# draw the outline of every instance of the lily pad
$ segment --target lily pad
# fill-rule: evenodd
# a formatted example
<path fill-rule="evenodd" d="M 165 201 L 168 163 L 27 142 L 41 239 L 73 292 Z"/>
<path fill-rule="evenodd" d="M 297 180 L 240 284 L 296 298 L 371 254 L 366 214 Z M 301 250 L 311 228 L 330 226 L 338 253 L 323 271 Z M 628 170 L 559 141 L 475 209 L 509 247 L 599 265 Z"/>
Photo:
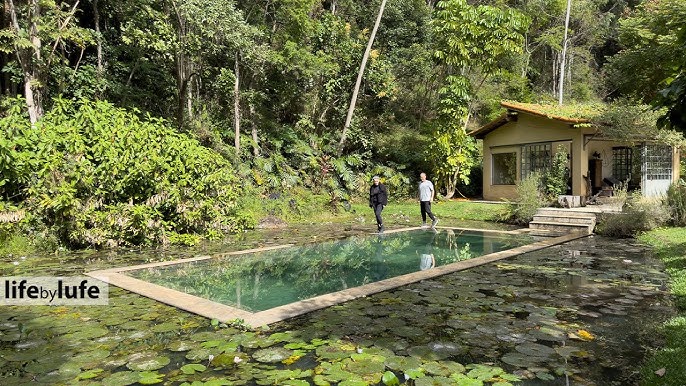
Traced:
<path fill-rule="evenodd" d="M 100 361 L 105 358 L 109 357 L 111 351 L 103 350 L 95 350 L 91 351 L 88 351 L 75 355 L 71 360 L 76 363 L 88 363 L 98 361 Z"/>
<path fill-rule="evenodd" d="M 195 372 L 201 372 L 206 371 L 207 367 L 201 364 L 188 364 L 183 366 L 179 369 L 185 374 L 190 375 L 197 373 Z"/>
<path fill-rule="evenodd" d="M 141 377 L 139 373 L 132 371 L 118 371 L 120 372 L 113 373 L 102 379 L 102 386 L 125 386 L 132 385 L 137 382 Z"/>
<path fill-rule="evenodd" d="M 178 352 L 182 352 L 189 351 L 194 348 L 197 347 L 195 344 L 185 340 L 180 340 L 182 341 L 176 341 L 171 343 L 166 347 L 171 351 Z"/>
<path fill-rule="evenodd" d="M 538 357 L 534 357 L 530 356 L 517 352 L 511 352 L 502 356 L 500 360 L 503 362 L 516 367 L 522 368 L 526 368 L 530 367 L 535 366 L 542 362 L 544 358 Z"/>
<path fill-rule="evenodd" d="M 329 360 L 342 359 L 348 357 L 356 352 L 356 346 L 349 344 L 345 344 L 338 342 L 340 343 L 334 343 L 329 345 L 321 346 L 316 349 L 316 355 L 322 360 Z"/>
<path fill-rule="evenodd" d="M 455 373 L 465 373 L 465 367 L 461 364 L 456 362 L 450 361 L 443 361 L 439 362 L 435 361 L 430 362 L 424 363 L 421 367 L 425 370 L 427 374 L 442 376 L 449 376 Z"/>
<path fill-rule="evenodd" d="M 547 358 L 557 353 L 555 351 L 553 348 L 540 344 L 529 342 L 518 345 L 515 346 L 515 350 L 521 353 L 526 355 Z"/>
<path fill-rule="evenodd" d="M 269 348 L 258 350 L 251 356 L 257 361 L 263 363 L 277 363 L 282 361 L 290 357 L 293 353 L 293 351 L 284 348 L 278 347 L 273 348 Z"/>
<path fill-rule="evenodd" d="M 170 363 L 170 358 L 165 356 L 159 356 L 155 353 L 148 352 L 144 353 L 140 353 L 132 355 L 129 359 L 127 366 L 130 370 L 139 371 L 149 371 L 161 369 Z"/>
<path fill-rule="evenodd" d="M 412 369 L 420 367 L 421 363 L 421 360 L 413 357 L 398 356 L 394 356 L 386 359 L 384 363 L 390 369 L 396 371 L 404 371 L 408 369 Z"/>

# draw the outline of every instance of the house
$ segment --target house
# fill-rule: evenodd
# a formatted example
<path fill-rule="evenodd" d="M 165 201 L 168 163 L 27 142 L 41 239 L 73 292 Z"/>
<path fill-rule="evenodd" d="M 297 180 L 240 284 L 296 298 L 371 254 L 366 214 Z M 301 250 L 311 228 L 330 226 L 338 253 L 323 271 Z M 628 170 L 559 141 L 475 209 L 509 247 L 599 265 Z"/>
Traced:
<path fill-rule="evenodd" d="M 483 197 L 489 200 L 517 199 L 516 183 L 536 171 L 544 171 L 550 166 L 556 152 L 566 151 L 570 173 L 568 194 L 584 197 L 600 193 L 611 194 L 612 188 L 620 182 L 627 182 L 629 189 L 640 189 L 643 195 L 650 196 L 664 194 L 670 185 L 679 179 L 679 149 L 669 145 L 643 140 L 618 140 L 604 136 L 602 129 L 591 123 L 590 117 L 598 114 L 599 109 L 566 109 L 562 107 L 504 101 L 500 104 L 507 110 L 499 118 L 469 133 L 473 137 L 483 140 Z"/>

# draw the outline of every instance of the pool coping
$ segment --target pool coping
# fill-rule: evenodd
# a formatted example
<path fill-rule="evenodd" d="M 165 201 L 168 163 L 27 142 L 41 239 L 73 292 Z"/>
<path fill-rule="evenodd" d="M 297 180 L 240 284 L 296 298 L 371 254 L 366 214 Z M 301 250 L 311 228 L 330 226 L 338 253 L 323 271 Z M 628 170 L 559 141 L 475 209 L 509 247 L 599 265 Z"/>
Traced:
<path fill-rule="evenodd" d="M 129 271 L 225 257 L 291 247 L 295 244 L 286 244 L 183 259 L 86 272 L 88 276 L 189 312 L 224 322 L 239 320 L 250 327 L 257 327 L 274 323 L 307 313 L 351 300 L 407 285 L 416 282 L 464 270 L 521 254 L 538 250 L 588 236 L 590 234 L 578 232 L 556 237 L 547 238 L 530 244 L 469 259 L 437 267 L 427 270 L 419 271 L 331 293 L 257 312 L 251 312 L 212 301 L 128 276 L 122 273 Z M 519 234 L 526 233 L 528 229 L 505 231 L 448 227 L 438 227 L 442 229 L 464 230 L 499 233 Z M 422 229 L 421 227 L 387 230 L 386 234 Z"/>

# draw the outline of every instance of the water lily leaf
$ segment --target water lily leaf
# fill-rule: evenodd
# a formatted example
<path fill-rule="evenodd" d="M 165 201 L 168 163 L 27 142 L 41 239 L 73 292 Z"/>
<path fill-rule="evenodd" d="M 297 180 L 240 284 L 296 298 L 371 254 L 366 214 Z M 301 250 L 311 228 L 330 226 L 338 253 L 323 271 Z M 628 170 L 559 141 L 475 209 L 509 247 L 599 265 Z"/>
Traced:
<path fill-rule="evenodd" d="M 447 358 L 453 354 L 447 351 L 435 351 L 431 348 L 427 346 L 415 346 L 407 349 L 407 353 L 411 356 L 419 359 L 432 360 L 441 360 Z"/>
<path fill-rule="evenodd" d="M 275 343 L 286 342 L 290 342 L 294 339 L 293 334 L 293 333 L 289 331 L 287 332 L 280 332 L 271 334 L 268 338 L 270 340 Z"/>
<path fill-rule="evenodd" d="M 304 380 L 286 380 L 282 382 L 283 385 L 288 386 L 310 386 L 310 383 Z"/>
<path fill-rule="evenodd" d="M 495 377 L 505 373 L 505 372 L 502 368 L 483 365 L 477 364 L 467 366 L 470 370 L 466 375 L 467 377 L 484 381 Z"/>
<path fill-rule="evenodd" d="M 163 382 L 163 379 L 164 375 L 160 374 L 155 371 L 144 371 L 139 373 L 139 379 L 138 381 L 140 384 L 147 385 L 155 384 Z"/>
<path fill-rule="evenodd" d="M 274 348 L 269 348 L 258 350 L 251 356 L 257 361 L 263 363 L 277 363 L 282 361 L 290 357 L 293 353 L 293 351 L 279 347 Z"/>
<path fill-rule="evenodd" d="M 420 367 L 422 361 L 414 357 L 394 356 L 386 359 L 384 363 L 390 369 L 396 371 L 404 371 L 408 369 L 414 369 Z"/>
<path fill-rule="evenodd" d="M 189 339 L 196 342 L 204 342 L 212 340 L 222 340 L 223 336 L 215 332 L 205 331 L 206 332 L 201 332 L 192 334 L 187 338 Z"/>
<path fill-rule="evenodd" d="M 109 357 L 111 351 L 103 350 L 95 350 L 93 351 L 87 351 L 76 355 L 70 360 L 76 363 L 82 363 L 82 364 L 91 362 L 100 361 L 105 358 Z"/>
<path fill-rule="evenodd" d="M 141 378 L 139 372 L 127 371 L 120 371 L 122 372 L 117 372 L 105 377 L 102 381 L 103 386 L 126 386 L 131 385 L 137 382 Z"/>
<path fill-rule="evenodd" d="M 440 376 L 433 377 L 427 376 L 414 380 L 414 386 L 448 386 L 463 385 L 460 383 L 454 379 Z M 483 385 L 481 382 L 479 385 Z"/>
<path fill-rule="evenodd" d="M 155 353 L 149 352 L 133 354 L 129 359 L 129 361 L 126 366 L 131 370 L 138 371 L 149 371 L 161 369 L 170 363 L 170 358 L 165 356 L 159 356 Z"/>
<path fill-rule="evenodd" d="M 515 350 L 523 354 L 533 356 L 548 358 L 556 353 L 554 349 L 550 347 L 540 344 L 529 342 L 521 344 L 515 346 Z"/>
<path fill-rule="evenodd" d="M 343 368 L 351 373 L 359 375 L 364 379 L 373 378 L 372 380 L 378 381 L 385 369 L 384 361 L 377 358 L 367 358 L 357 361 L 350 358 L 343 359 Z"/>
<path fill-rule="evenodd" d="M 159 333 L 169 332 L 171 331 L 180 330 L 181 328 L 178 324 L 171 322 L 166 322 L 164 323 L 158 324 L 151 328 L 151 331 Z"/>
<path fill-rule="evenodd" d="M 216 356 L 221 353 L 217 349 L 198 348 L 194 348 L 189 351 L 185 356 L 188 360 L 196 362 L 207 361 L 210 359 L 210 356 Z"/>
<path fill-rule="evenodd" d="M 546 381 L 551 381 L 555 380 L 555 377 L 549 373 L 545 372 L 537 372 L 536 375 L 537 378 Z"/>
<path fill-rule="evenodd" d="M 428 374 L 442 376 L 449 376 L 454 373 L 465 373 L 465 367 L 459 363 L 451 361 L 444 361 L 440 362 L 434 361 L 433 361 L 422 364 L 421 368 L 422 367 Z"/>
<path fill-rule="evenodd" d="M 93 369 L 81 373 L 75 378 L 78 380 L 82 380 L 95 378 L 99 376 L 103 371 L 103 369 Z"/>
<path fill-rule="evenodd" d="M 396 386 L 400 385 L 400 381 L 396 375 L 392 372 L 390 371 L 386 371 L 383 375 L 381 379 L 381 381 L 384 385 L 389 386 Z"/>
<path fill-rule="evenodd" d="M 323 362 L 318 366 L 316 367 L 314 371 L 322 376 L 320 379 L 323 382 L 339 382 L 345 380 L 354 380 L 363 381 L 359 376 L 348 371 L 344 369 L 341 362 L 336 362 L 332 363 L 328 362 Z"/>
<path fill-rule="evenodd" d="M 370 383 L 365 381 L 353 380 L 346 380 L 344 381 L 339 383 L 338 386 L 369 386 Z"/>
<path fill-rule="evenodd" d="M 343 344 L 339 343 L 334 343 L 318 347 L 315 352 L 318 358 L 322 360 L 331 360 L 347 358 L 351 355 L 356 352 L 355 346 Z"/>
<path fill-rule="evenodd" d="M 148 330 L 150 325 L 150 323 L 146 321 L 140 320 L 132 320 L 125 323 L 119 325 L 116 327 L 126 330 Z"/>
<path fill-rule="evenodd" d="M 190 375 L 197 373 L 195 372 L 201 372 L 205 371 L 207 367 L 201 364 L 188 364 L 183 366 L 179 369 L 185 374 Z"/>
<path fill-rule="evenodd" d="M 544 360 L 540 357 L 533 357 L 523 354 L 516 352 L 510 352 L 501 357 L 501 361 L 516 367 L 525 368 L 533 366 Z"/>
<path fill-rule="evenodd" d="M 170 351 L 179 352 L 183 352 L 188 351 L 196 347 L 194 343 L 184 340 L 180 341 L 177 341 L 169 343 L 167 347 Z"/>
<path fill-rule="evenodd" d="M 244 353 L 232 352 L 220 354 L 214 357 L 211 361 L 212 366 L 224 368 L 228 368 L 233 367 L 240 364 L 244 364 L 249 361 L 249 357 Z"/>

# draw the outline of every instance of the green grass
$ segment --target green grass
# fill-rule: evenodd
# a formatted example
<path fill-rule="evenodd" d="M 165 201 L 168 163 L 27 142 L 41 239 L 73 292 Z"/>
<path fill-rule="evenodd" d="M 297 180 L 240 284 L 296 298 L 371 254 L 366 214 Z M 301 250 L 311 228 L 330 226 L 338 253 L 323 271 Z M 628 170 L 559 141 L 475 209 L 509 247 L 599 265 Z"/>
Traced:
<path fill-rule="evenodd" d="M 432 212 L 445 224 L 444 220 L 450 220 L 461 221 L 465 220 L 474 221 L 483 221 L 498 222 L 506 208 L 505 204 L 494 204 L 452 200 L 432 203 Z M 391 201 L 384 209 L 382 215 L 386 224 L 390 225 L 417 226 L 421 221 L 419 203 L 415 200 Z M 374 223 L 374 213 L 368 206 L 367 202 L 358 200 L 351 205 L 351 210 L 347 211 L 341 209 L 337 212 L 326 210 L 316 214 L 313 219 L 302 219 L 306 221 L 313 220 L 339 223 L 355 221 L 361 217 L 368 223 Z"/>
<path fill-rule="evenodd" d="M 655 353 L 641 369 L 642 379 L 642 385 L 651 386 L 683 386 L 686 382 L 686 228 L 660 228 L 645 233 L 639 236 L 640 240 L 654 247 L 655 253 L 665 264 L 666 270 L 670 276 L 670 289 L 674 297 L 678 315 L 663 324 L 662 330 L 665 340 L 664 347 Z M 665 375 L 661 376 L 655 372 L 661 372 L 663 368 Z"/>

